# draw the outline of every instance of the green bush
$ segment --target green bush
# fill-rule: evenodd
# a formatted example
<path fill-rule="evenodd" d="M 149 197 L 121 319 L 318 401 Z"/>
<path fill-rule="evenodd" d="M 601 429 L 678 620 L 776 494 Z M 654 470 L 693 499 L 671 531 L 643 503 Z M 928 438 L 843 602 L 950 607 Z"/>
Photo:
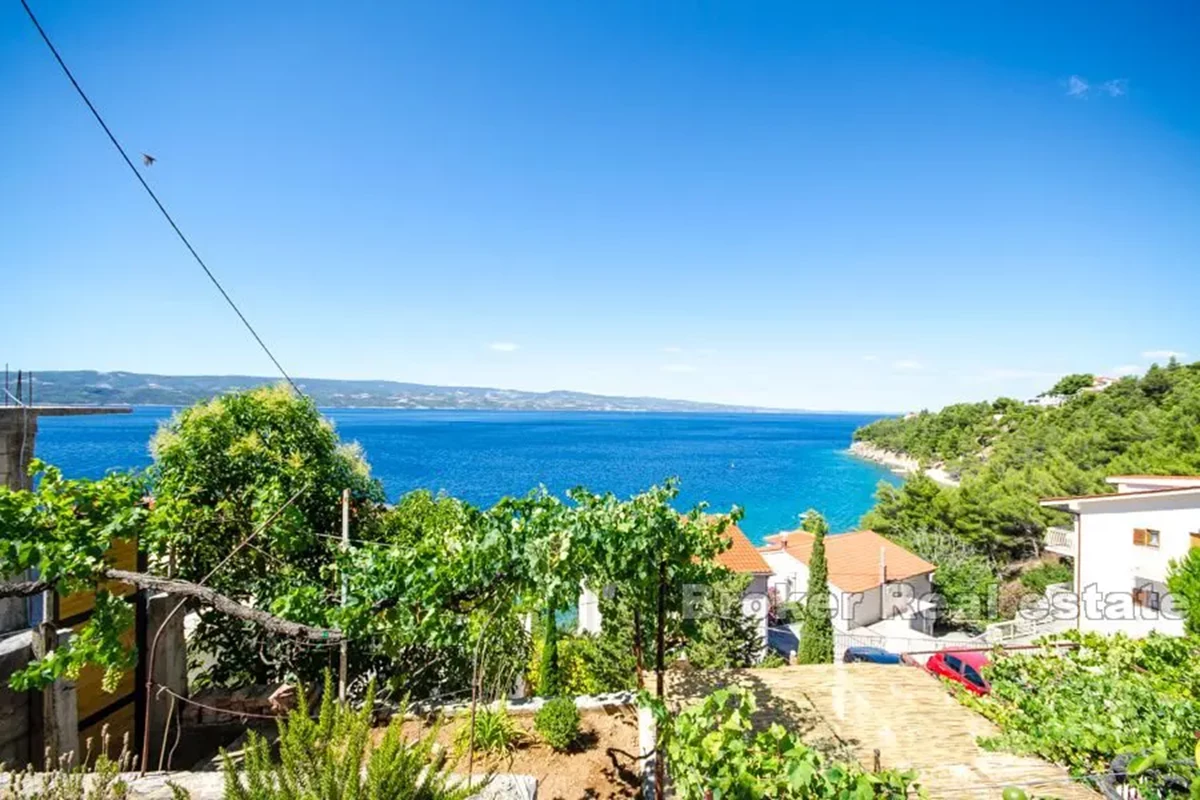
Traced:
<path fill-rule="evenodd" d="M 1020 576 L 1020 582 L 1023 587 L 1031 592 L 1041 595 L 1045 593 L 1047 586 L 1054 584 L 1069 582 L 1073 579 L 1073 571 L 1067 564 L 1060 562 L 1046 562 L 1024 572 Z"/>
<path fill-rule="evenodd" d="M 755 666 L 758 668 L 778 668 L 789 665 L 787 659 L 777 651 L 768 647 L 760 662 Z"/>
<path fill-rule="evenodd" d="M 581 721 L 579 712 L 573 700 L 566 697 L 557 697 L 546 702 L 536 714 L 534 720 L 535 729 L 552 749 L 562 752 L 568 750 L 579 738 Z"/>
<path fill-rule="evenodd" d="M 494 709 L 482 708 L 477 710 L 474 723 L 474 746 L 476 750 L 501 755 L 510 755 L 522 737 L 522 733 L 503 704 Z M 468 750 L 471 744 L 471 725 L 469 720 L 458 732 L 455 739 L 455 744 L 460 753 Z"/>
<path fill-rule="evenodd" d="M 1080 643 L 1079 648 L 1001 654 L 984 670 L 992 691 L 982 698 L 960 693 L 960 701 L 996 723 L 1002 733 L 980 742 L 987 748 L 1035 756 L 1064 765 L 1077 775 L 1106 771 L 1117 755 L 1148 756 L 1161 752 L 1163 762 L 1171 762 L 1170 771 L 1189 781 L 1200 777 L 1195 765 L 1196 731 L 1200 729 L 1200 638 L 1153 635 L 1137 640 L 1071 632 L 1062 638 Z M 1160 773 L 1145 772 L 1133 783 L 1142 797 L 1165 797 Z"/>
<path fill-rule="evenodd" d="M 868 772 L 856 764 L 829 762 L 777 723 L 764 732 L 753 733 L 750 719 L 756 707 L 753 695 L 744 688 L 720 689 L 671 720 L 665 720 L 661 705 L 657 712 L 665 738 L 666 764 L 679 800 L 702 800 L 709 796 L 726 800 L 795 800 L 817 798 L 907 798 L 910 789 L 919 790 L 913 773 L 893 771 Z"/>
<path fill-rule="evenodd" d="M 279 722 L 279 761 L 272 760 L 269 742 L 253 731 L 248 734 L 243 776 L 227 753 L 222 750 L 226 800 L 357 800 L 361 798 L 405 798 L 409 800 L 464 800 L 479 788 L 451 786 L 446 752 L 436 745 L 436 729 L 413 743 L 402 735 L 403 713 L 394 715 L 382 739 L 371 747 L 372 712 L 375 686 L 370 686 L 361 711 L 333 701 L 333 685 L 327 672 L 323 699 L 317 719 L 308 716 L 306 698 L 302 689 L 296 709 Z"/>
<path fill-rule="evenodd" d="M 1184 615 L 1184 622 L 1187 633 L 1194 635 L 1200 634 L 1200 550 L 1191 549 L 1183 559 L 1170 561 L 1167 583 L 1175 608 Z"/>

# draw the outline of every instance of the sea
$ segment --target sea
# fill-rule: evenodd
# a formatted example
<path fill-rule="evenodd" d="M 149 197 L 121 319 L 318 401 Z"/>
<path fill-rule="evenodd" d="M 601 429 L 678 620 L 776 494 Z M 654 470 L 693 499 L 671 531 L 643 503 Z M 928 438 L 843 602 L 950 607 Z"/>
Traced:
<path fill-rule="evenodd" d="M 901 480 L 885 468 L 847 453 L 853 431 L 879 416 L 855 414 L 759 414 L 467 411 L 372 409 L 325 409 L 342 439 L 360 443 L 373 470 L 391 499 L 418 488 L 443 491 L 478 505 L 489 505 L 505 495 L 522 494 L 541 485 L 558 495 L 577 485 L 626 497 L 674 475 L 680 479 L 679 510 L 705 500 L 712 511 L 726 511 L 736 503 L 746 511 L 740 527 L 757 543 L 768 534 L 797 527 L 799 515 L 811 507 L 822 512 L 835 532 L 855 530 L 881 481 L 896 484 Z M 130 414 L 40 418 L 36 456 L 61 468 L 67 477 L 97 478 L 112 470 L 142 469 L 150 464 L 149 438 L 175 411 L 164 407 L 137 407 Z"/>

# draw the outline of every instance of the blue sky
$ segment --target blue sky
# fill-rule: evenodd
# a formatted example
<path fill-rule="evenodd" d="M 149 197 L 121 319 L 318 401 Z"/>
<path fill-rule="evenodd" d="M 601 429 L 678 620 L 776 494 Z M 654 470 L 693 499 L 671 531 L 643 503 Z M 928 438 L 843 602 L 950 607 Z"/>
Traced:
<path fill-rule="evenodd" d="M 159 158 L 146 177 L 292 374 L 665 396 L 796 408 L 898 410 L 1005 394 L 1032 395 L 1066 371 L 1134 372 L 1169 350 L 1200 359 L 1200 54 L 1194 46 L 1200 11 L 1188 3 L 474 3 L 100 3 L 30 0 L 44 25 L 127 149 Z M 0 6 L 0 259 L 5 275 L 0 358 L 33 369 L 92 368 L 171 373 L 271 373 L 271 367 L 149 203 L 68 85 L 16 3 Z"/>

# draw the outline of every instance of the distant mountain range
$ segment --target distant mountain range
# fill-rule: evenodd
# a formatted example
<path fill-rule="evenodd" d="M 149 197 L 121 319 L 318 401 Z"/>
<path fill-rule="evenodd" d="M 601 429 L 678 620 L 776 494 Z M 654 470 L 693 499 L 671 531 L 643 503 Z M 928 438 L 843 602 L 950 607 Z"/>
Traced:
<path fill-rule="evenodd" d="M 367 407 L 430 409 L 554 411 L 718 412 L 761 413 L 772 409 L 656 398 L 607 396 L 568 391 L 532 392 L 479 387 L 448 387 L 378 380 L 345 380 L 300 378 L 295 381 L 319 406 L 340 408 Z M 83 371 L 34 372 L 34 404 L 91 405 L 153 405 L 184 406 L 225 393 L 279 382 L 277 378 L 253 376 L 171 376 L 118 372 Z"/>

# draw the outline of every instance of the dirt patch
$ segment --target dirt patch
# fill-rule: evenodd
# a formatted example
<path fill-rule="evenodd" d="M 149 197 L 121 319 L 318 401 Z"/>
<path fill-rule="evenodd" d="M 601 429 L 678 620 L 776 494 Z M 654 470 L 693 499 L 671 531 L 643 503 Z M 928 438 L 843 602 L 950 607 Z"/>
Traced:
<path fill-rule="evenodd" d="M 541 742 L 533 727 L 533 715 L 513 714 L 513 721 L 524 733 L 522 740 L 511 756 L 495 757 L 477 753 L 474 770 L 477 775 L 491 771 L 532 775 L 537 779 L 539 800 L 557 800 L 631 798 L 637 796 L 639 787 L 638 764 L 631 756 L 637 752 L 638 733 L 636 711 L 631 708 L 614 708 L 610 710 L 581 711 L 581 740 L 574 750 L 566 753 L 557 753 Z M 437 740 L 452 752 L 457 731 L 469 724 L 469 717 L 457 716 L 444 722 Z M 406 736 L 415 738 L 428 732 L 432 723 L 412 720 L 404 722 L 403 730 Z M 454 771 L 465 773 L 468 767 L 465 754 L 457 763 Z"/>

